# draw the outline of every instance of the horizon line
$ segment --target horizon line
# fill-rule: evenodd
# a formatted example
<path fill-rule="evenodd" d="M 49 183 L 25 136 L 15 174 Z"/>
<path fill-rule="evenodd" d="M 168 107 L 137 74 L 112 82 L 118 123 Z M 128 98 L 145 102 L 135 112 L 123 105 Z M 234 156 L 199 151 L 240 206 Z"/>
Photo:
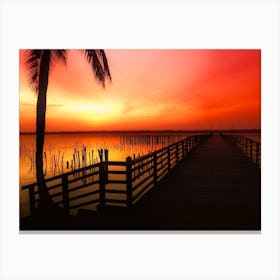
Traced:
<path fill-rule="evenodd" d="M 151 132 L 155 133 L 155 132 L 159 133 L 170 132 L 168 133 L 189 132 L 223 132 L 221 131 L 228 132 L 261 132 L 261 128 L 249 128 L 245 129 L 179 129 L 173 130 L 175 129 L 154 130 L 150 129 L 150 130 L 143 129 L 133 130 L 100 130 L 94 131 L 96 130 L 75 131 L 46 131 L 45 134 L 74 134 L 72 133 L 79 134 L 86 134 L 84 133 L 91 134 L 102 134 L 106 133 L 110 134 L 114 133 L 118 134 L 119 133 L 147 133 Z M 36 131 L 21 131 L 18 133 L 23 134 L 36 134 Z"/>

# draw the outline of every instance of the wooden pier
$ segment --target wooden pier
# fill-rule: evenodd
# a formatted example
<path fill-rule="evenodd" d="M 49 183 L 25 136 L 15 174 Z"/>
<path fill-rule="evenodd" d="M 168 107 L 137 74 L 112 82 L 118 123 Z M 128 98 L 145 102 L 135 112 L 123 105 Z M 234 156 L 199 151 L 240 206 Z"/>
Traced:
<path fill-rule="evenodd" d="M 69 214 L 72 209 L 80 209 L 77 216 L 70 216 L 61 222 L 51 226 L 41 224 L 33 225 L 27 222 L 21 222 L 21 229 L 72 229 L 85 230 L 90 229 L 105 230 L 109 229 L 118 230 L 261 230 L 261 174 L 260 170 L 261 154 L 260 144 L 252 140 L 228 136 L 213 136 L 206 135 L 189 137 L 170 146 L 145 156 L 135 159 L 128 158 L 126 162 L 105 162 L 79 170 L 78 173 L 71 172 L 48 179 L 48 182 L 56 182 L 48 189 L 62 189 L 51 196 L 63 198 L 57 201 Z M 36 184 L 32 184 L 22 188 L 29 190 L 31 211 L 35 211 L 38 201 Z M 85 211 L 83 207 L 94 203 L 98 205 L 99 211 Z M 73 196 L 68 194 L 83 189 L 88 189 L 84 193 Z M 78 201 L 82 198 L 87 198 L 89 200 L 70 205 L 72 201 Z M 118 175 L 123 179 L 115 179 Z"/>

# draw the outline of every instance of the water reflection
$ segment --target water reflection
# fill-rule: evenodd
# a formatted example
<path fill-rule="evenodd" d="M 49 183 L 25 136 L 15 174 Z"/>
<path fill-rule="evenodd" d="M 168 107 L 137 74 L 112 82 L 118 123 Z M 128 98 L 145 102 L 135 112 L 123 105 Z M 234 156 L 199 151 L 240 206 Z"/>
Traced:
<path fill-rule="evenodd" d="M 44 171 L 46 179 L 63 173 L 71 171 L 100 162 L 99 150 L 108 150 L 108 157 L 109 161 L 125 161 L 128 156 L 135 158 L 162 148 L 180 140 L 186 137 L 188 134 L 174 135 L 103 135 L 81 134 L 47 134 L 45 138 L 44 161 Z M 20 186 L 35 182 L 36 178 L 35 153 L 36 153 L 35 142 L 35 135 L 20 135 Z M 21 216 L 23 216 L 29 213 L 29 206 L 28 191 L 20 191 Z"/>
<path fill-rule="evenodd" d="M 109 161 L 125 161 L 128 156 L 135 158 L 145 155 L 188 137 L 187 133 L 178 135 L 127 135 L 103 135 L 81 134 L 49 134 L 45 136 L 44 167 L 45 177 L 47 178 L 71 171 L 100 162 L 100 157 L 105 157 L 99 153 L 102 150 L 109 150 L 108 157 Z M 20 135 L 20 187 L 36 181 L 35 150 L 35 135 Z M 20 190 L 20 201 L 21 217 L 30 214 L 28 192 Z M 70 198 L 75 195 L 82 195 L 90 191 L 93 192 L 99 187 L 96 186 L 85 189 L 76 192 L 72 192 Z M 109 175 L 109 180 L 125 180 L 122 175 Z M 125 189 L 125 185 L 120 185 L 108 184 L 107 187 L 109 188 Z M 126 199 L 125 198 L 115 194 L 110 194 L 110 198 Z M 93 182 L 98 179 L 98 175 L 86 178 Z M 260 139 L 260 135 L 245 135 L 249 138 L 254 137 Z M 91 200 L 98 199 L 98 194 L 92 194 Z M 143 172 L 140 167 L 134 172 Z M 74 188 L 80 182 L 76 182 L 72 184 Z M 53 190 L 49 193 L 54 195 L 57 190 Z M 115 170 L 115 166 L 111 166 L 109 170 Z M 61 198 L 57 197 L 53 200 L 56 202 Z M 93 209 L 97 206 L 92 205 L 88 208 Z M 149 171 L 144 175 L 149 177 Z M 84 197 L 85 202 L 89 198 Z M 60 182 L 53 182 L 54 185 Z M 75 175 L 79 177 L 79 173 Z"/>
<path fill-rule="evenodd" d="M 127 156 L 136 157 L 149 153 L 183 139 L 186 135 L 130 135 L 95 135 L 85 134 L 81 135 L 69 134 L 51 134 L 45 136 L 44 163 L 44 170 L 46 178 L 54 176 L 99 162 L 100 158 L 98 151 L 107 149 L 110 152 L 108 156 L 110 161 L 124 161 Z M 24 185 L 32 182 L 36 180 L 35 165 L 35 135 L 20 135 L 20 185 Z"/>

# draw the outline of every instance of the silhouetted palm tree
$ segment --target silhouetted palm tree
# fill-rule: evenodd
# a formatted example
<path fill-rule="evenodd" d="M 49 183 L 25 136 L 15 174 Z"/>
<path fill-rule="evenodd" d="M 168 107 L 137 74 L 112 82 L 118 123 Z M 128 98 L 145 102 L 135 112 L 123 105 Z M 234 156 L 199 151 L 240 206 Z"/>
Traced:
<path fill-rule="evenodd" d="M 36 128 L 36 177 L 38 185 L 39 197 L 39 204 L 41 209 L 44 210 L 50 209 L 53 204 L 52 200 L 49 194 L 44 180 L 43 165 L 43 154 L 45 130 L 46 104 L 47 93 L 49 74 L 52 65 L 55 60 L 62 60 L 66 65 L 67 59 L 67 50 L 58 49 L 60 50 L 28 50 L 28 57 L 26 63 L 29 73 L 29 82 L 37 94 Z M 111 79 L 109 68 L 104 50 L 82 50 L 93 71 L 95 77 L 105 88 L 105 82 L 106 78 Z"/>

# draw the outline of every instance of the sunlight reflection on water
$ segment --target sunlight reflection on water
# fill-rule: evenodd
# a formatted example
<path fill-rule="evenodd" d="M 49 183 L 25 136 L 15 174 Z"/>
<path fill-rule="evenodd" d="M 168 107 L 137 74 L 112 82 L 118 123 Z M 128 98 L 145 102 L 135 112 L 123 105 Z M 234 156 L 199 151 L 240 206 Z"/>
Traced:
<path fill-rule="evenodd" d="M 162 148 L 185 138 L 191 134 L 183 133 L 185 134 L 171 135 L 117 135 L 108 134 L 106 135 L 80 134 L 49 134 L 45 135 L 44 164 L 45 177 L 48 178 L 86 166 L 99 162 L 98 149 L 109 149 L 109 161 L 125 161 L 128 156 L 135 157 L 141 156 Z M 35 152 L 35 135 L 20 135 L 20 187 L 32 183 L 36 181 Z M 21 216 L 25 216 L 29 214 L 29 204 L 28 191 L 22 191 L 20 188 L 20 202 Z M 254 140 L 260 142 L 261 139 L 260 134 L 244 134 L 243 136 Z"/>
<path fill-rule="evenodd" d="M 44 166 L 45 177 L 48 178 L 86 166 L 92 164 L 99 162 L 98 149 L 108 149 L 109 153 L 109 161 L 125 161 L 128 156 L 137 157 L 162 148 L 180 140 L 188 136 L 187 134 L 173 135 L 104 135 L 82 134 L 49 134 L 45 135 Z M 35 135 L 20 135 L 20 187 L 32 183 L 36 181 L 36 177 L 35 154 L 36 150 L 35 141 Z M 28 212 L 29 204 L 28 191 L 20 190 L 21 216 Z"/>

